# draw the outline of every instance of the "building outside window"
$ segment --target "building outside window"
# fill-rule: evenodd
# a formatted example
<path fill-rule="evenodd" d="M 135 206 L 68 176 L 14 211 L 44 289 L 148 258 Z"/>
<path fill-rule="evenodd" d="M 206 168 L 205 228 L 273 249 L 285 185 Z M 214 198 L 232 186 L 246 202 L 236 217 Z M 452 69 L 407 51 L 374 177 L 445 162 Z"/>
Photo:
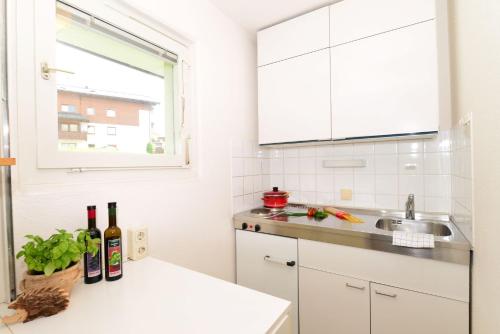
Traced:
<path fill-rule="evenodd" d="M 95 126 L 88 126 L 87 129 L 87 133 L 90 134 L 94 134 L 96 133 Z"/>
<path fill-rule="evenodd" d="M 75 150 L 77 146 L 76 147 L 76 143 L 62 143 L 61 146 L 63 149 L 68 150 Z"/>
<path fill-rule="evenodd" d="M 116 111 L 111 109 L 107 109 L 106 112 L 106 116 L 109 117 L 114 117 L 112 118 L 116 117 Z"/>
<path fill-rule="evenodd" d="M 114 136 L 116 136 L 116 127 L 107 127 L 107 135 Z"/>
<path fill-rule="evenodd" d="M 72 132 L 78 132 L 79 130 L 79 128 L 77 124 L 70 124 L 69 127 L 69 131 Z"/>
<path fill-rule="evenodd" d="M 61 107 L 61 112 L 76 112 L 76 107 L 74 105 L 66 104 L 62 104 Z"/>
<path fill-rule="evenodd" d="M 67 124 L 63 124 L 65 123 L 61 124 L 61 131 L 68 132 L 69 130 L 69 125 Z"/>
<path fill-rule="evenodd" d="M 95 108 L 91 107 L 87 107 L 86 111 L 87 115 L 93 116 L 91 115 L 96 115 L 96 113 Z"/>

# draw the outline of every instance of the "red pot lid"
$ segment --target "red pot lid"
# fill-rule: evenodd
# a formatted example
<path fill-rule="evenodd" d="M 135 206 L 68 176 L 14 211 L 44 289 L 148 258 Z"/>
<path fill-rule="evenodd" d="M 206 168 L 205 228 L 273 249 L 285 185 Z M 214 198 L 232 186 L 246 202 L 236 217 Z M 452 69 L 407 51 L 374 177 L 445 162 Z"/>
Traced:
<path fill-rule="evenodd" d="M 271 191 L 265 192 L 264 195 L 265 196 L 277 197 L 288 196 L 288 192 L 284 191 L 281 191 L 277 188 L 279 187 L 273 187 L 273 190 Z"/>

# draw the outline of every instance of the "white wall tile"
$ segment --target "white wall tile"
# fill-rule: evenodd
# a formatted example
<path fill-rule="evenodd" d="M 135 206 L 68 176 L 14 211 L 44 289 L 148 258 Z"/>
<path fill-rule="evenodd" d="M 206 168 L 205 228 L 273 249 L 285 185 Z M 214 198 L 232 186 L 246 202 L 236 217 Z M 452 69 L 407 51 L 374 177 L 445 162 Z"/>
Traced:
<path fill-rule="evenodd" d="M 237 197 L 233 197 L 233 212 L 236 213 L 241 212 L 245 210 L 244 201 L 244 200 L 243 196 L 235 196 Z"/>
<path fill-rule="evenodd" d="M 288 174 L 284 176 L 285 180 L 285 185 L 284 183 L 285 188 L 283 188 L 287 191 L 298 190 L 300 190 L 300 184 L 299 175 L 297 174 Z"/>
<path fill-rule="evenodd" d="M 243 190 L 245 195 L 250 194 L 254 192 L 253 187 L 253 176 L 247 176 L 243 177 Z"/>
<path fill-rule="evenodd" d="M 303 158 L 307 157 L 305 158 L 315 157 L 316 155 L 316 147 L 314 146 L 308 146 L 306 147 L 300 147 L 299 150 L 299 157 Z"/>
<path fill-rule="evenodd" d="M 451 179 L 450 175 L 425 175 L 424 179 L 425 181 L 425 196 L 449 197 L 451 192 Z"/>
<path fill-rule="evenodd" d="M 425 209 L 425 204 L 424 197 L 421 195 L 415 195 L 414 201 L 415 205 L 415 210 L 418 211 L 424 211 Z M 407 194 L 406 196 L 399 196 L 399 198 L 398 209 L 404 211 L 406 208 L 406 203 L 408 198 Z"/>
<path fill-rule="evenodd" d="M 327 192 L 333 193 L 334 187 L 334 176 L 332 175 L 325 174 L 323 175 L 316 175 L 316 191 L 318 192 L 322 192 L 329 193 Z"/>
<path fill-rule="evenodd" d="M 295 202 L 300 202 L 300 191 L 296 190 L 291 190 L 293 191 L 289 191 L 289 195 L 288 202 L 292 203 Z"/>
<path fill-rule="evenodd" d="M 449 131 L 440 131 L 438 135 L 435 138 L 429 139 L 424 140 L 424 152 L 446 152 L 450 151 L 451 147 L 451 144 L 450 135 Z"/>
<path fill-rule="evenodd" d="M 438 153 L 424 153 L 424 174 L 450 174 L 451 172 L 450 163 L 451 165 L 450 152 L 442 152 Z"/>
<path fill-rule="evenodd" d="M 338 156 L 347 155 L 352 155 L 353 153 L 353 144 L 338 144 L 334 145 L 334 154 Z"/>
<path fill-rule="evenodd" d="M 323 162 L 326 160 L 331 160 L 331 158 L 321 157 L 317 157 L 316 160 L 316 173 L 319 174 L 328 174 L 333 175 L 334 173 L 334 168 L 327 168 L 323 167 Z"/>
<path fill-rule="evenodd" d="M 332 192 L 316 192 L 316 202 L 320 205 L 332 205 L 334 202 L 334 193 Z"/>
<path fill-rule="evenodd" d="M 300 177 L 300 188 L 301 192 L 308 191 L 315 192 L 316 190 L 316 179 L 314 174 L 312 175 L 307 175 L 301 174 Z"/>
<path fill-rule="evenodd" d="M 316 159 L 314 158 L 300 158 L 299 161 L 299 173 L 302 174 L 315 174 L 316 170 Z"/>
<path fill-rule="evenodd" d="M 375 154 L 397 154 L 398 152 L 398 143 L 395 141 L 390 141 L 386 142 L 376 142 L 375 145 Z"/>
<path fill-rule="evenodd" d="M 299 153 L 298 148 L 287 148 L 283 149 L 284 156 L 285 158 L 292 157 L 299 157 Z"/>
<path fill-rule="evenodd" d="M 375 172 L 375 160 L 373 155 L 371 155 L 361 154 L 363 155 L 353 156 L 354 159 L 361 159 L 365 160 L 367 166 L 363 167 L 359 167 L 353 168 L 354 172 L 354 174 L 374 174 Z"/>
<path fill-rule="evenodd" d="M 398 152 L 399 154 L 406 153 L 419 153 L 423 152 L 423 142 L 419 140 L 406 140 L 402 141 L 398 141 Z"/>
<path fill-rule="evenodd" d="M 343 189 L 349 189 L 353 190 L 354 186 L 354 176 L 352 175 L 335 175 L 334 178 L 334 189 L 335 195 L 339 194 L 340 197 L 340 190 Z"/>
<path fill-rule="evenodd" d="M 315 204 L 316 202 L 316 192 L 312 191 L 301 191 L 300 194 L 300 200 L 302 203 L 306 203 Z"/>
<path fill-rule="evenodd" d="M 367 154 L 373 154 L 374 152 L 374 147 L 375 147 L 374 143 L 368 142 L 366 143 L 355 143 L 353 147 L 353 154 L 357 155 L 358 154 L 366 155 Z"/>
<path fill-rule="evenodd" d="M 409 194 L 420 195 L 424 195 L 424 179 L 423 175 L 399 175 L 398 184 L 399 191 L 399 195 L 406 196 Z"/>
<path fill-rule="evenodd" d="M 332 145 L 321 145 L 316 147 L 316 156 L 319 157 L 324 157 L 329 158 L 327 157 L 332 157 L 334 153 L 334 146 Z"/>
<path fill-rule="evenodd" d="M 375 197 L 375 205 L 377 208 L 398 210 L 398 196 L 394 195 L 388 195 L 376 194 Z"/>
<path fill-rule="evenodd" d="M 261 168 L 262 174 L 270 174 L 271 172 L 271 164 L 270 159 L 262 159 L 261 162 Z"/>
<path fill-rule="evenodd" d="M 390 154 L 386 154 L 384 155 L 375 155 L 375 173 L 378 174 L 397 174 L 398 172 L 398 156 L 396 155 Z"/>
<path fill-rule="evenodd" d="M 268 191 L 272 189 L 270 181 L 270 175 L 262 175 L 262 190 L 264 191 Z"/>
<path fill-rule="evenodd" d="M 284 158 L 284 173 L 287 174 L 298 174 L 299 172 L 299 159 L 294 157 L 289 157 L 291 158 Z"/>
<path fill-rule="evenodd" d="M 262 176 L 260 175 L 256 175 L 254 176 L 253 177 L 253 189 L 254 193 L 259 192 L 259 193 L 262 192 L 263 189 L 262 184 Z"/>
<path fill-rule="evenodd" d="M 270 149 L 269 154 L 270 157 L 273 158 L 283 158 L 283 151 L 282 149 L 274 148 L 272 149 Z"/>
<path fill-rule="evenodd" d="M 375 195 L 371 194 L 372 195 L 362 194 L 355 194 L 354 197 L 354 205 L 357 207 L 369 208 L 373 208 L 375 205 Z"/>
<path fill-rule="evenodd" d="M 414 153 L 410 154 L 399 154 L 399 160 L 398 165 L 399 163 L 398 171 L 399 169 L 399 174 L 422 174 L 424 166 L 423 165 L 423 154 Z"/>
<path fill-rule="evenodd" d="M 268 187 L 268 189 L 272 189 L 273 187 L 284 188 L 284 180 L 283 175 L 279 174 L 275 174 L 277 175 L 270 175 L 270 187 Z"/>
<path fill-rule="evenodd" d="M 440 197 L 425 197 L 425 211 L 428 212 L 434 212 L 449 213 L 451 210 L 451 201 L 449 197 L 448 198 Z"/>
<path fill-rule="evenodd" d="M 373 174 L 362 174 L 360 175 L 355 175 L 354 178 L 354 193 L 357 194 L 374 194 L 375 192 L 375 175 Z"/>
<path fill-rule="evenodd" d="M 398 194 L 398 175 L 376 175 L 375 178 L 375 192 L 378 196 L 379 194 L 386 195 L 394 195 Z M 396 202 L 397 204 L 397 199 Z"/>
<path fill-rule="evenodd" d="M 244 188 L 243 177 L 233 177 L 232 180 L 232 195 L 235 196 L 240 196 L 244 194 Z"/>
<path fill-rule="evenodd" d="M 273 174 L 283 174 L 283 159 L 281 158 L 271 158 L 270 161 L 270 173 Z"/>
<path fill-rule="evenodd" d="M 243 176 L 244 174 L 244 158 L 232 158 L 232 175 L 235 176 Z"/>

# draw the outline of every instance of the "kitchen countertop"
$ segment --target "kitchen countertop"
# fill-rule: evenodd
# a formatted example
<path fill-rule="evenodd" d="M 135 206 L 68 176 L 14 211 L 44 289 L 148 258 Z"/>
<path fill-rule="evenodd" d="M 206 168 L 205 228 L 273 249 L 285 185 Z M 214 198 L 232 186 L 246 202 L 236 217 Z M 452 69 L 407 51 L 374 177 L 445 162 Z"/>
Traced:
<path fill-rule="evenodd" d="M 416 213 L 416 220 L 431 220 L 448 226 L 452 232 L 452 236 L 435 236 L 435 248 L 431 249 L 401 247 L 392 245 L 392 232 L 376 228 L 376 221 L 382 217 L 404 218 L 404 212 L 398 211 L 361 209 L 357 208 L 336 208 L 347 211 L 362 219 L 365 223 L 357 224 L 352 224 L 331 215 L 322 220 L 318 220 L 305 217 L 298 217 L 279 215 L 270 218 L 260 217 L 252 214 L 250 210 L 236 214 L 233 219 L 235 229 L 242 229 L 243 222 L 254 226 L 258 224 L 260 228 L 259 232 L 283 236 L 338 244 L 431 259 L 468 265 L 470 261 L 470 255 L 471 245 L 447 215 L 437 214 Z M 290 204 L 285 210 L 291 212 L 305 212 L 305 205 Z"/>
<path fill-rule="evenodd" d="M 286 317 L 290 308 L 290 302 L 165 262 L 152 258 L 146 258 L 137 262 L 130 261 L 124 264 L 124 277 L 116 282 L 103 281 L 91 285 L 79 284 L 74 288 L 68 309 L 51 317 L 37 319 L 31 322 L 9 325 L 12 334 L 68 334 L 109 333 L 138 334 L 172 333 L 179 334 L 213 333 L 222 334 L 267 333 Z M 0 334 L 10 334 L 7 328 L 0 324 Z"/>

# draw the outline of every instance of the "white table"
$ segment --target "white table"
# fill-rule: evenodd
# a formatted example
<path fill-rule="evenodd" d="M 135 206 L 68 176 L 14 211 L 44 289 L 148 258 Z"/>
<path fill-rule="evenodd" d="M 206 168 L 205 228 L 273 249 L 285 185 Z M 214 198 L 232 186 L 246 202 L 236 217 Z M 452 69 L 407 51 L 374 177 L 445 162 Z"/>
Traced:
<path fill-rule="evenodd" d="M 63 312 L 49 318 L 40 318 L 25 324 L 16 324 L 9 326 L 13 334 L 83 334 L 94 333 L 147 334 L 158 333 L 181 334 L 213 333 L 222 334 L 291 333 L 290 321 L 288 317 L 290 302 L 252 290 L 162 261 L 150 257 L 136 262 L 128 262 L 124 264 L 124 275 L 121 280 L 113 282 L 101 282 L 91 285 L 78 284 L 73 291 L 69 308 Z M 0 326 L 0 334 L 4 334 L 3 330 Z"/>

